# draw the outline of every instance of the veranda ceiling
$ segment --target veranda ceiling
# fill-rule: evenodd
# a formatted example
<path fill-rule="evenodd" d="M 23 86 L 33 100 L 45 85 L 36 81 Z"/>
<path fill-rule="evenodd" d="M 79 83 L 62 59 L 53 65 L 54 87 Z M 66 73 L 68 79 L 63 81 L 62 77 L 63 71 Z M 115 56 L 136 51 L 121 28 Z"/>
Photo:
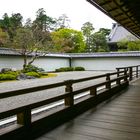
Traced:
<path fill-rule="evenodd" d="M 119 23 L 127 29 L 132 33 L 136 35 L 136 36 L 140 38 L 140 0 L 86 0 L 96 7 L 106 14 Z"/>

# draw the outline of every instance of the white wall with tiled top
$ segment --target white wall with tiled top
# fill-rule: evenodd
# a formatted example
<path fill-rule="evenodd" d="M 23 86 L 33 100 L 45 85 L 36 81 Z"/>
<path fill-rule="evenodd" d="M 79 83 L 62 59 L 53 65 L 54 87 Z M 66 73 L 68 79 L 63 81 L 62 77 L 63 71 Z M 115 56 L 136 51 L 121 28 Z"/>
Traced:
<path fill-rule="evenodd" d="M 120 67 L 131 66 L 140 65 L 140 57 L 114 57 L 114 58 L 112 57 L 110 58 L 73 58 L 72 62 L 72 66 L 82 66 L 87 70 L 114 70 L 117 68 L 115 67 Z"/>
<path fill-rule="evenodd" d="M 108 70 L 115 70 L 117 66 L 118 67 L 131 66 L 137 65 L 140 65 L 140 57 L 105 57 L 107 58 L 100 57 L 94 58 L 96 57 L 90 58 L 79 58 L 75 57 L 77 58 L 72 58 L 71 63 L 72 66 L 74 67 L 81 66 L 85 68 L 87 70 L 95 70 L 99 71 Z M 46 71 L 55 71 L 55 69 L 62 67 L 69 67 L 70 65 L 70 63 L 69 58 L 57 57 L 41 57 L 37 59 L 36 59 L 33 64 L 34 65 L 38 66 L 38 67 L 42 68 Z M 21 56 L 12 56 L 8 55 L 6 56 L 0 56 L 0 69 L 5 68 L 11 68 L 18 69 L 22 69 L 23 65 L 23 57 Z"/>
<path fill-rule="evenodd" d="M 63 58 L 59 57 L 61 58 L 51 57 L 52 58 L 46 57 L 41 57 L 37 59 L 36 59 L 33 64 L 34 65 L 44 69 L 46 71 L 55 71 L 55 69 L 62 67 L 69 67 L 69 59 L 67 58 Z M 21 56 L 0 56 L 0 71 L 3 68 L 10 68 L 19 70 L 23 68 L 23 57 Z"/>

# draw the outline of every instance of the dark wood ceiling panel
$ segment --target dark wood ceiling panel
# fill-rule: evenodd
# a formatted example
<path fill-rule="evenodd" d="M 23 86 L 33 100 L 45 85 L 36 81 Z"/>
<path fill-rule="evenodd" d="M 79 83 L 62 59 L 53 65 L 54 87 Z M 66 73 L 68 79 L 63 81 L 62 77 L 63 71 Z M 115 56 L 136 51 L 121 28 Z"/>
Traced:
<path fill-rule="evenodd" d="M 140 0 L 86 0 L 103 12 L 109 16 L 113 19 L 115 20 L 127 29 L 132 33 L 139 37 L 140 37 Z"/>

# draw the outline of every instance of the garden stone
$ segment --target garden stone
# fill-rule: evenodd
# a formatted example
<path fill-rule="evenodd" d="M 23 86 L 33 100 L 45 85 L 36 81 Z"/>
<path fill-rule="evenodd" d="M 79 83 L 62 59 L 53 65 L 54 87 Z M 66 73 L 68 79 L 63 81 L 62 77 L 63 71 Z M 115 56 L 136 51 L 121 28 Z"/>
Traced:
<path fill-rule="evenodd" d="M 18 74 L 17 80 L 21 80 L 32 79 L 36 79 L 36 77 L 32 76 L 27 76 L 26 74 L 22 73 L 19 75 Z"/>
<path fill-rule="evenodd" d="M 36 77 L 32 76 L 27 76 L 27 79 L 36 79 Z"/>
<path fill-rule="evenodd" d="M 27 75 L 23 73 L 22 73 L 18 75 L 17 80 L 26 80 L 27 79 Z"/>
<path fill-rule="evenodd" d="M 2 68 L 1 70 L 1 74 L 2 73 L 8 72 L 13 70 L 10 68 Z"/>

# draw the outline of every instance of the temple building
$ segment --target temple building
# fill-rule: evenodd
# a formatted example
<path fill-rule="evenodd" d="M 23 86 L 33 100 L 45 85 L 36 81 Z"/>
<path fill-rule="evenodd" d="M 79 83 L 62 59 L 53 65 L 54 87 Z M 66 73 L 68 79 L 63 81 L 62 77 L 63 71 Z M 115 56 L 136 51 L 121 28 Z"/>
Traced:
<path fill-rule="evenodd" d="M 112 29 L 108 37 L 108 43 L 110 51 L 118 51 L 118 48 L 117 43 L 122 40 L 134 41 L 138 39 L 137 37 L 124 28 L 124 27 L 117 23 L 113 23 Z"/>

